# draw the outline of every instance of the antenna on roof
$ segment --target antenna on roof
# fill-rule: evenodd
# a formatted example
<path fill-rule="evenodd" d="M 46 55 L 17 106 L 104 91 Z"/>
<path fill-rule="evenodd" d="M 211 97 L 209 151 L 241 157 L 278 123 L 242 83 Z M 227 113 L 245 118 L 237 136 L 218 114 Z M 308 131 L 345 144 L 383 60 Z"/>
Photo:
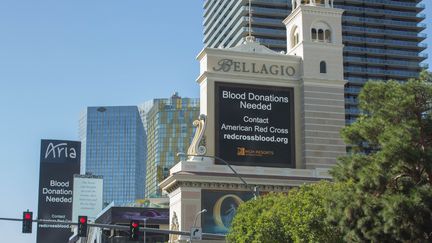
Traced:
<path fill-rule="evenodd" d="M 246 37 L 246 41 L 249 42 L 253 42 L 255 41 L 255 37 L 252 36 L 252 15 L 251 0 L 249 0 L 249 5 L 248 12 L 249 10 L 248 25 L 249 25 L 248 32 L 248 36 Z"/>

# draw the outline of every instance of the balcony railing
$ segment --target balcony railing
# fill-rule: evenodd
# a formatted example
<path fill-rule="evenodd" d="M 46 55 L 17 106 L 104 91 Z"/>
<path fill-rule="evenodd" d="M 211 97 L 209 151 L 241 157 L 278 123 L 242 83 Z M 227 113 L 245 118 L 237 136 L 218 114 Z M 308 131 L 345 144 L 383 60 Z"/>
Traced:
<path fill-rule="evenodd" d="M 363 84 L 367 82 L 369 80 L 365 78 L 352 77 L 348 77 L 347 80 L 352 83 L 361 84 Z"/>
<path fill-rule="evenodd" d="M 345 56 L 344 59 L 344 61 L 349 62 L 353 62 L 368 63 L 373 64 L 392 65 L 404 66 L 413 67 L 420 67 L 419 62 L 415 62 L 396 60 L 389 59 L 371 58 L 366 58 L 349 56 Z"/>
<path fill-rule="evenodd" d="M 289 15 L 289 12 L 285 9 L 268 8 L 256 7 L 252 6 L 252 12 L 256 14 L 266 14 L 276 16 L 280 16 L 285 17 Z M 249 10 L 249 7 L 246 7 L 246 10 Z"/>
<path fill-rule="evenodd" d="M 276 40 L 260 38 L 256 38 L 256 40 L 258 43 L 266 45 L 266 44 L 271 45 L 281 46 L 286 47 L 286 41 L 284 40 Z"/>
<path fill-rule="evenodd" d="M 344 26 L 343 30 L 346 31 L 359 32 L 372 33 L 380 35 L 385 35 L 402 36 L 416 38 L 425 38 L 428 36 L 424 33 L 419 33 L 411 31 L 399 31 L 387 29 L 382 29 L 366 27 L 348 26 Z"/>
<path fill-rule="evenodd" d="M 408 78 L 414 77 L 418 77 L 418 72 L 403 71 L 397 70 L 385 70 L 377 68 L 373 68 L 355 67 L 347 67 L 346 66 L 345 71 L 352 72 L 356 72 L 361 73 L 378 75 L 385 76 L 396 76 Z"/>
<path fill-rule="evenodd" d="M 363 37 L 351 36 L 345 36 L 347 35 L 343 36 L 343 40 L 346 41 L 360 42 L 373 43 L 389 45 L 402 46 L 411 47 L 415 48 L 416 47 L 426 48 L 428 44 L 424 43 L 419 43 L 416 41 L 403 41 L 386 39 L 374 38 Z"/>
<path fill-rule="evenodd" d="M 260 18 L 262 17 L 253 17 L 252 19 L 252 23 L 257 24 L 263 24 L 278 25 L 282 27 L 284 27 L 284 25 L 280 19 Z M 244 21 L 248 22 L 249 21 L 249 17 L 244 17 Z"/>
<path fill-rule="evenodd" d="M 345 113 L 348 114 L 353 115 L 357 115 L 361 114 L 360 110 L 356 109 L 345 109 Z"/>
<path fill-rule="evenodd" d="M 419 8 L 425 8 L 425 6 L 423 3 L 407 2 L 396 1 L 386 0 L 348 0 L 348 2 L 352 2 L 352 1 L 360 3 L 385 4 L 385 5 L 398 6 L 404 7 Z"/>
<path fill-rule="evenodd" d="M 350 16 L 344 16 L 342 20 L 347 21 L 358 22 L 371 23 L 383 25 L 389 25 L 400 26 L 413 27 L 426 28 L 426 24 L 422 23 L 413 22 L 407 21 L 401 21 L 384 19 L 374 18 L 369 18 Z"/>
<path fill-rule="evenodd" d="M 252 32 L 253 34 L 262 35 L 268 35 L 280 37 L 285 37 L 285 35 L 284 31 L 271 29 L 263 28 L 254 27 L 252 28 Z M 243 27 L 242 29 L 247 32 L 248 31 L 248 27 Z"/>
<path fill-rule="evenodd" d="M 358 99 L 351 97 L 349 98 L 345 98 L 345 103 L 350 104 L 358 104 Z"/>
<path fill-rule="evenodd" d="M 352 6 L 342 5 L 335 4 L 335 7 L 338 8 L 344 9 L 348 11 L 353 11 L 371 14 L 384 15 L 401 16 L 405 17 L 418 18 L 425 18 L 425 14 L 420 13 L 408 12 L 399 11 L 384 9 L 375 8 L 363 7 L 356 7 Z"/>
<path fill-rule="evenodd" d="M 348 87 L 350 88 L 345 88 L 345 93 L 351 93 L 356 94 L 360 93 L 361 89 L 362 88 L 358 88 Z"/>
<path fill-rule="evenodd" d="M 269 4 L 287 5 L 287 1 L 285 0 L 252 0 L 252 3 L 256 3 Z"/>
<path fill-rule="evenodd" d="M 388 49 L 367 48 L 364 47 L 362 47 L 348 46 L 344 48 L 345 51 L 362 52 L 367 53 L 371 53 L 387 55 L 399 55 L 409 57 L 418 57 L 418 56 L 427 58 L 427 54 L 425 53 L 421 53 L 408 51 L 404 51 Z"/>

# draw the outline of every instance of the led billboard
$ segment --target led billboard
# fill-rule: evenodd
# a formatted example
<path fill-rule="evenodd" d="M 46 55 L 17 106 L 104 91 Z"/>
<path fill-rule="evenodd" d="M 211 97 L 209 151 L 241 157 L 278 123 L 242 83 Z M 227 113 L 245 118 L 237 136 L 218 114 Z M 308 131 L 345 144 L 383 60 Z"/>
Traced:
<path fill-rule="evenodd" d="M 277 167 L 295 167 L 294 142 L 294 92 L 293 88 L 270 86 L 264 86 L 245 84 L 238 84 L 215 82 L 215 133 L 216 155 L 234 165 L 260 166 Z"/>

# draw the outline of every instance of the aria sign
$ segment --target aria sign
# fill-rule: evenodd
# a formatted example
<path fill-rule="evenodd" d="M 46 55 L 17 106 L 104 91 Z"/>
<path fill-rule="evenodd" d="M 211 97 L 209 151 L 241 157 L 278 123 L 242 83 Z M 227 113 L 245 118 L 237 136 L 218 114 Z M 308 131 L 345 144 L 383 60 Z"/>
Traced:
<path fill-rule="evenodd" d="M 261 74 L 279 76 L 286 76 L 293 77 L 296 73 L 295 68 L 291 66 L 279 65 L 271 65 L 252 63 L 243 62 L 235 61 L 231 59 L 222 59 L 217 62 L 217 67 L 213 67 L 213 71 L 222 72 L 235 72 L 248 73 Z"/>
<path fill-rule="evenodd" d="M 40 165 L 39 188 L 38 211 L 38 219 L 50 220 L 67 221 L 72 220 L 73 184 L 73 175 L 80 173 L 80 153 L 81 143 L 76 141 L 54 140 L 41 140 Z M 69 225 L 56 224 L 38 223 L 37 236 L 37 243 L 50 243 L 67 242 L 72 233 Z"/>
<path fill-rule="evenodd" d="M 45 159 L 49 159 L 48 158 L 50 155 L 52 159 L 55 159 L 56 157 L 60 158 L 63 156 L 66 158 L 76 159 L 76 150 L 73 146 L 69 148 L 67 143 L 61 143 L 54 145 L 54 143 L 52 142 L 50 142 L 47 147 L 45 154 Z"/>

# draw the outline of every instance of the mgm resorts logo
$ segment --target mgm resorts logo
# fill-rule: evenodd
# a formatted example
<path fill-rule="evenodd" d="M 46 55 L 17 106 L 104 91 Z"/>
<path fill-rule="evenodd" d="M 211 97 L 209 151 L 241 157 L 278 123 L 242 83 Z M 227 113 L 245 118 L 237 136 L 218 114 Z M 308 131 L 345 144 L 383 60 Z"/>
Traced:
<path fill-rule="evenodd" d="M 274 155 L 274 151 L 257 150 L 247 149 L 243 147 L 237 147 L 237 156 L 241 156 L 258 157 L 267 157 L 272 156 Z"/>
<path fill-rule="evenodd" d="M 277 65 L 268 65 L 264 64 L 250 63 L 234 61 L 231 59 L 222 59 L 217 62 L 217 67 L 213 67 L 213 70 L 218 72 L 222 71 L 223 72 L 228 72 L 232 71 L 234 72 L 249 73 L 262 74 L 278 76 L 295 76 L 296 72 L 293 66 Z"/>
<path fill-rule="evenodd" d="M 52 142 L 48 144 L 45 154 L 45 159 L 47 159 L 50 155 L 53 159 L 57 158 L 61 158 L 62 157 L 75 159 L 76 157 L 76 149 L 73 147 L 68 147 L 68 144 L 66 143 L 61 143 L 54 145 Z"/>

